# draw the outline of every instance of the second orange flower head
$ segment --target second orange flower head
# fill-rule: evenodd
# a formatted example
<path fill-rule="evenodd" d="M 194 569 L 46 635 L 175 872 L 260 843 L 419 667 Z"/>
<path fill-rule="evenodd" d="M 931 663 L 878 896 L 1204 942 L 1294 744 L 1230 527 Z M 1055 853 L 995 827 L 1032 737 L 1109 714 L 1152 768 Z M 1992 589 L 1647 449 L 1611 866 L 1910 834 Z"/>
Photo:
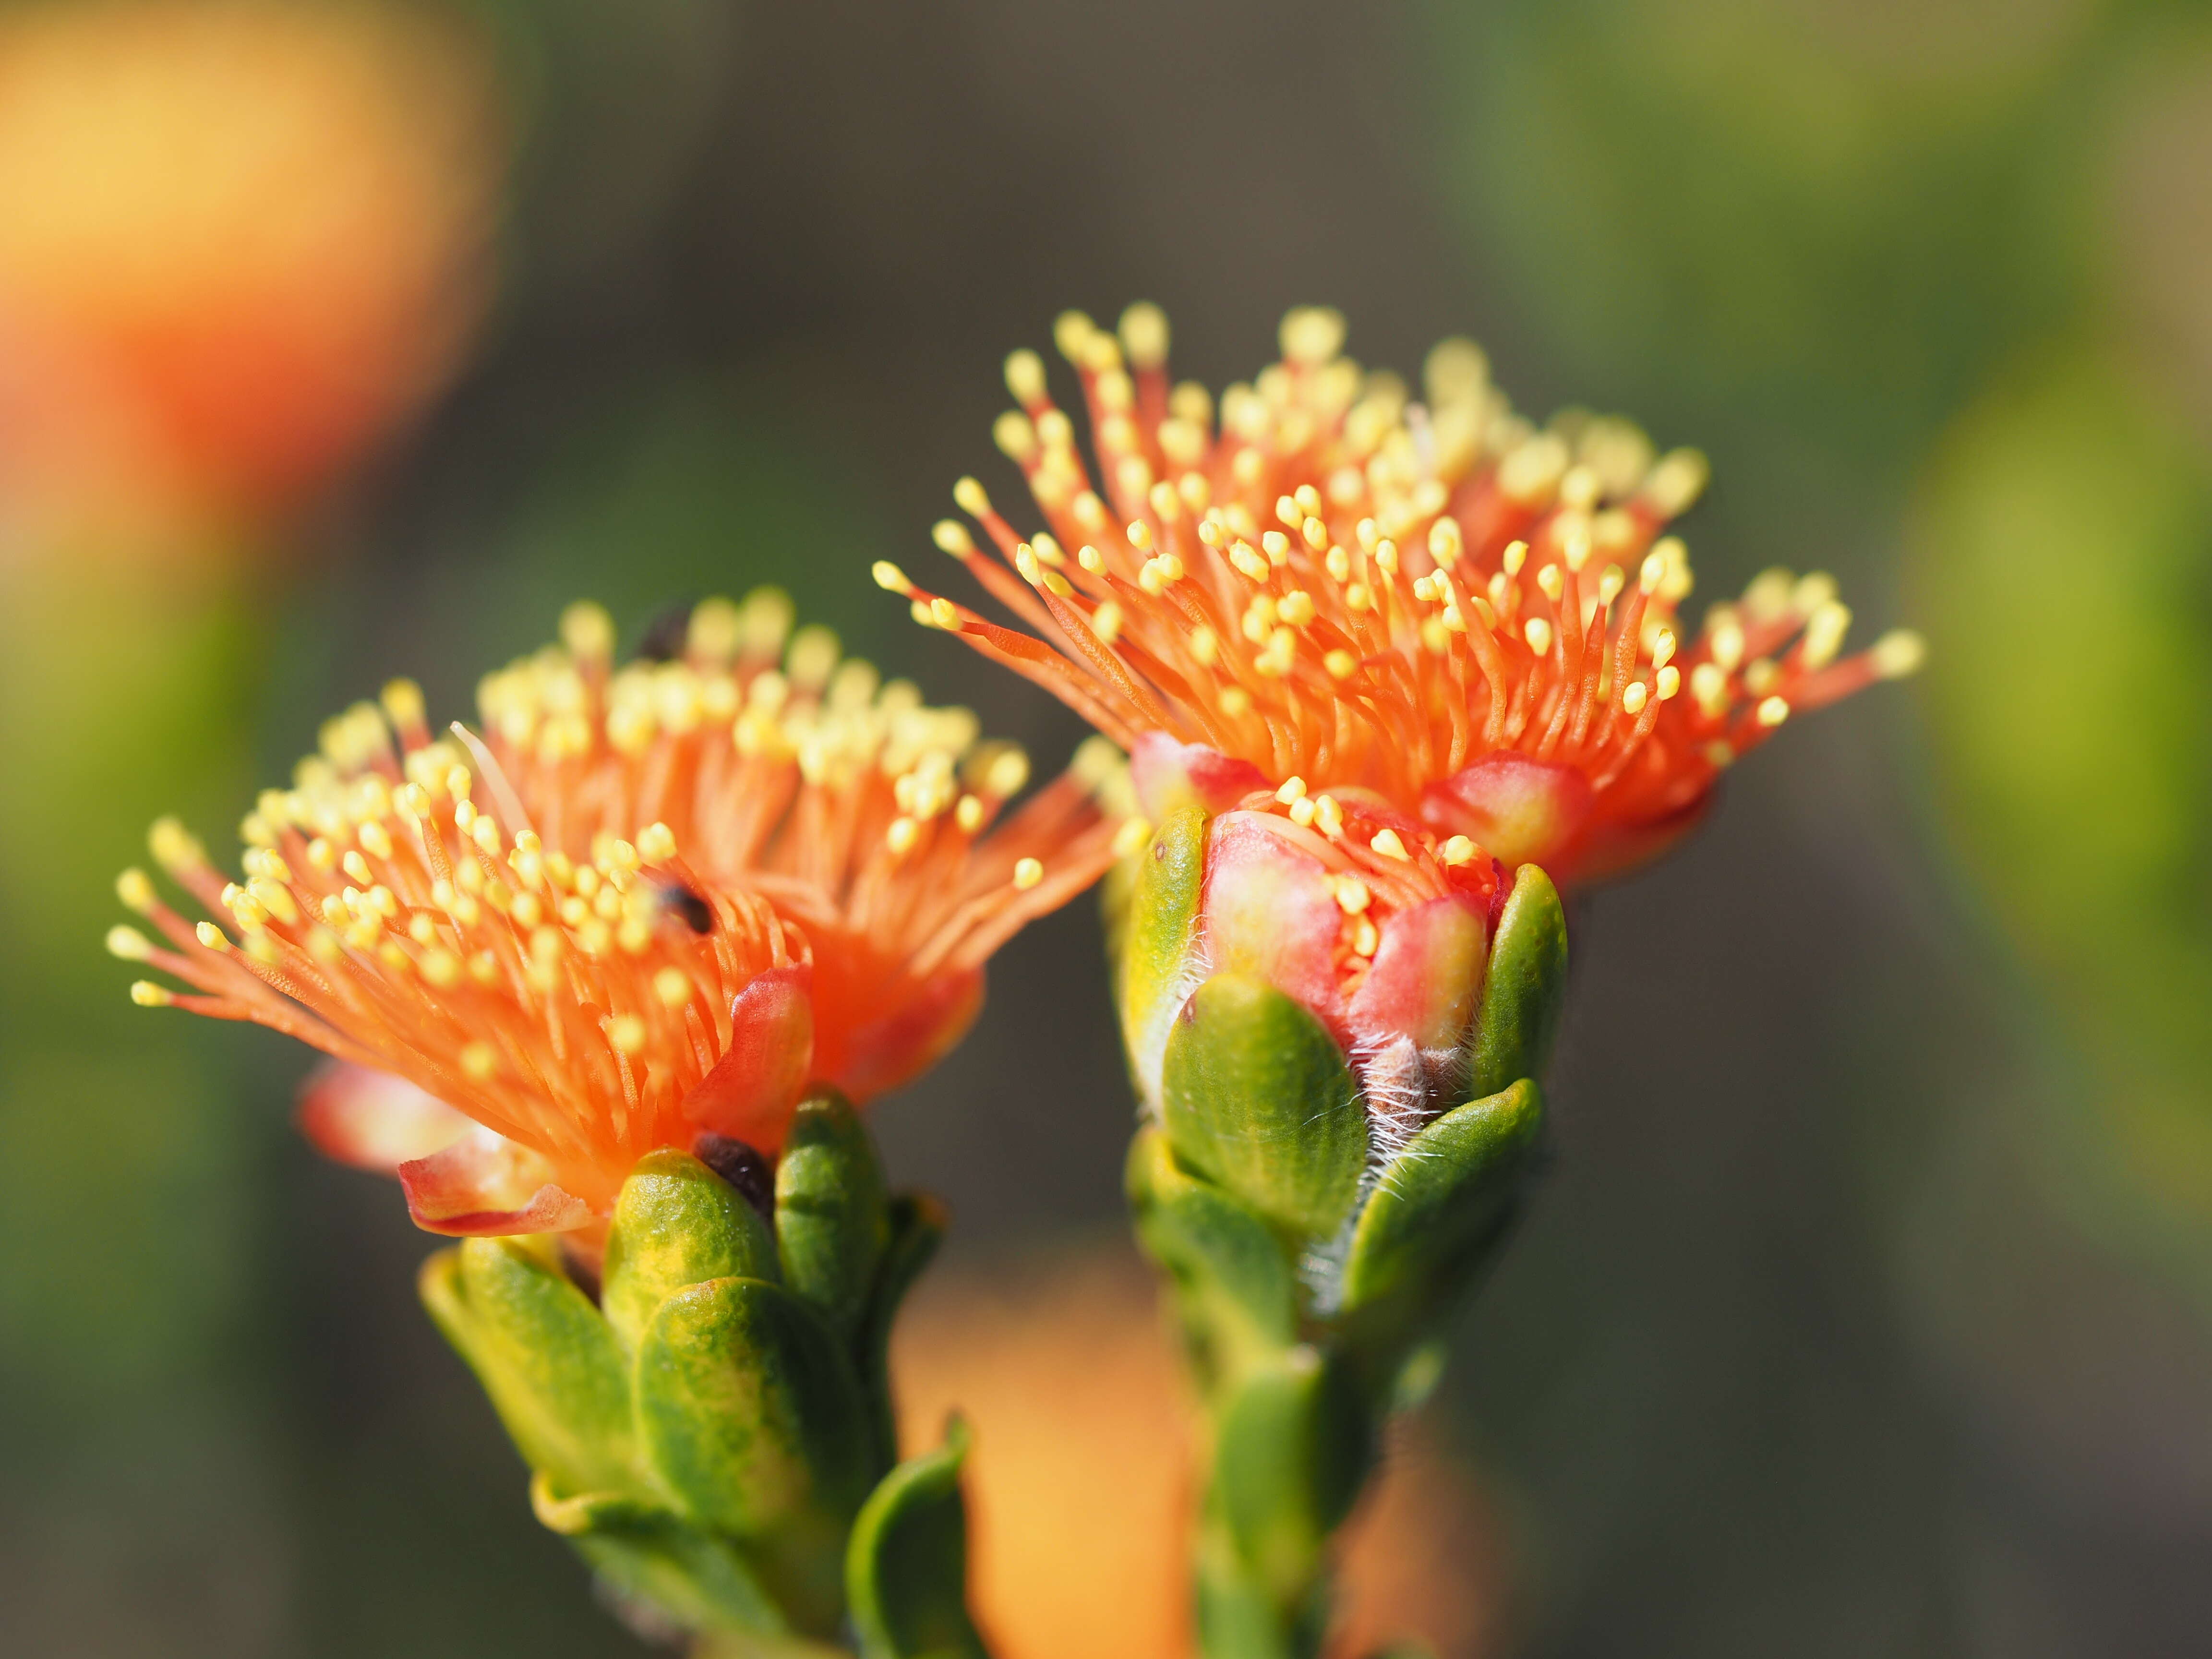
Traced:
<path fill-rule="evenodd" d="M 662 659 L 614 665 L 612 623 L 596 605 L 571 607 L 559 643 L 485 678 L 480 731 L 431 732 L 419 691 L 404 681 L 330 722 L 292 789 L 265 792 L 244 824 L 244 881 L 227 881 L 173 821 L 155 826 L 155 859 L 215 918 L 192 925 L 161 901 L 145 874 L 126 872 L 119 890 L 167 936 L 167 948 L 118 928 L 110 948 L 185 980 L 189 995 L 141 981 L 137 1000 L 263 1024 L 299 1037 L 340 1060 L 304 1101 L 306 1126 L 327 1152 L 399 1173 L 417 1222 L 442 1233 L 594 1230 L 637 1158 L 659 1147 L 734 1143 L 772 1157 L 810 1080 L 864 1099 L 910 1079 L 958 1041 L 980 1008 L 985 959 L 1017 929 L 1091 883 L 1110 860 L 1120 822 L 1098 803 L 1118 763 L 1097 752 L 1008 812 L 1029 772 L 1013 745 L 982 743 L 967 711 L 925 708 L 911 684 L 885 684 L 819 628 L 791 632 L 788 602 L 766 592 L 698 606 Z"/>

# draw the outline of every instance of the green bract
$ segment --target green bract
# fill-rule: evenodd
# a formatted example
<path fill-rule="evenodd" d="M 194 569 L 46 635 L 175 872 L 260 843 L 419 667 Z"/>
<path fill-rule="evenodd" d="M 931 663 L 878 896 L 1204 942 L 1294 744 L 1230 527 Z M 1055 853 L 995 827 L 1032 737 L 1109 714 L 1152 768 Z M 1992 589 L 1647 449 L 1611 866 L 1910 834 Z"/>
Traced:
<path fill-rule="evenodd" d="M 1477 1098 L 1493 1094 L 1520 1079 L 1537 1076 L 1547 1060 L 1563 1008 L 1567 960 L 1566 921 L 1556 887 L 1542 869 L 1526 864 L 1520 868 L 1502 912 L 1492 942 L 1476 1023 L 1468 1047 L 1469 1096 Z"/>
<path fill-rule="evenodd" d="M 532 1506 L 544 1525 L 568 1538 L 619 1599 L 648 1608 L 656 1622 L 725 1636 L 727 1652 L 799 1654 L 835 1636 L 845 1619 L 848 1535 L 872 1490 L 888 1475 L 901 1482 L 897 1515 L 937 1518 L 878 1528 L 881 1548 L 899 1562 L 897 1607 L 959 1605 L 959 1577 L 930 1589 L 919 1563 L 958 1567 L 957 1455 L 945 1468 L 921 1460 L 893 1476 L 896 1449 L 883 1358 L 897 1305 L 943 1231 L 935 1205 L 915 1195 L 890 1199 L 866 1130 L 843 1099 L 827 1092 L 804 1103 L 778 1171 L 773 1225 L 698 1158 L 671 1148 L 641 1159 L 620 1193 L 609 1226 L 598 1306 L 575 1282 L 551 1239 L 473 1239 L 425 1264 L 422 1295 L 440 1327 L 477 1374 L 532 1471 Z"/>
<path fill-rule="evenodd" d="M 1568 959 L 1565 918 L 1555 886 L 1540 868 L 1519 869 L 1492 938 L 1478 1008 L 1464 1044 L 1465 1103 L 1411 1126 L 1398 1099 L 1376 1133 L 1352 1064 L 1321 1019 L 1278 987 L 1237 973 L 1217 973 L 1190 989 L 1203 882 L 1206 819 L 1187 807 L 1164 821 L 1129 879 L 1118 969 L 1131 1066 L 1158 1124 L 1139 1129 L 1126 1172 L 1139 1241 L 1170 1277 L 1207 1417 L 1212 1468 L 1196 1547 L 1200 1632 L 1209 1659 L 1312 1659 L 1328 1625 L 1324 1588 L 1328 1544 L 1364 1480 L 1384 1419 L 1432 1387 L 1441 1369 L 1447 1318 L 1488 1262 L 1517 1209 L 1543 1132 L 1543 1100 L 1536 1080 L 1558 1029 Z"/>
<path fill-rule="evenodd" d="M 958 1480 L 970 1440 L 964 1422 L 956 1416 L 947 1425 L 945 1445 L 900 1465 L 876 1487 L 854 1525 L 847 1555 L 847 1595 L 863 1659 L 983 1659 L 985 1650 L 966 1607 L 963 1589 L 966 1577 L 965 1505 Z"/>
<path fill-rule="evenodd" d="M 1187 1000 L 1167 1039 L 1163 1075 L 1163 1123 L 1178 1157 L 1188 1167 L 1231 1191 L 1271 1222 L 1296 1235 L 1327 1237 L 1342 1219 L 1356 1196 L 1369 1147 L 1364 1108 L 1347 1064 L 1334 1037 L 1306 1008 L 1273 987 L 1242 975 L 1221 973 L 1206 981 Z"/>

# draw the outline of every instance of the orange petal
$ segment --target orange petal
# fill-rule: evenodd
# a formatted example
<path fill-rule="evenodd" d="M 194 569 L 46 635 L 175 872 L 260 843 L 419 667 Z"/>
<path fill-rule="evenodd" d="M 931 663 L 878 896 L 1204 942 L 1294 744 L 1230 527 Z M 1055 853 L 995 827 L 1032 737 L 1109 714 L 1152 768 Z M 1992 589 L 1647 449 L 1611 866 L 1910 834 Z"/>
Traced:
<path fill-rule="evenodd" d="M 589 1225 L 594 1218 L 589 1204 L 544 1176 L 549 1170 L 539 1156 L 488 1131 L 479 1130 L 428 1158 L 401 1164 L 397 1170 L 415 1224 L 428 1231 L 447 1236 L 508 1236 L 571 1231 Z"/>
<path fill-rule="evenodd" d="M 767 1154 L 778 1151 L 800 1092 L 813 1068 L 814 1032 L 810 973 L 803 967 L 769 969 L 754 977 L 732 1003 L 732 1039 L 723 1056 L 683 1101 L 684 1117 L 700 1129 L 740 1140 Z"/>
<path fill-rule="evenodd" d="M 1424 793 L 1421 815 L 1440 835 L 1465 834 L 1510 868 L 1531 861 L 1548 870 L 1568 862 L 1592 815 L 1595 795 L 1589 780 L 1579 769 L 1537 761 L 1515 752 L 1489 755 Z"/>
<path fill-rule="evenodd" d="M 332 1061 L 319 1067 L 303 1085 L 295 1115 L 300 1129 L 319 1151 L 335 1161 L 384 1174 L 392 1174 L 403 1164 L 423 1159 L 454 1143 L 476 1127 L 470 1119 L 413 1084 L 393 1074 L 351 1063 Z"/>
<path fill-rule="evenodd" d="M 1410 1036 L 1419 1048 L 1431 1050 L 1456 1047 L 1471 1024 L 1486 963 L 1486 932 L 1483 913 L 1470 899 L 1452 894 L 1393 915 L 1380 928 L 1381 940 L 1371 965 L 1351 1000 L 1348 1024 L 1360 1042 L 1378 1046 L 1399 1036 Z"/>
<path fill-rule="evenodd" d="M 1157 823 L 1176 806 L 1194 799 L 1210 813 L 1225 812 L 1252 792 L 1273 787 L 1257 766 L 1202 744 L 1183 744 L 1156 731 L 1139 733 L 1131 750 L 1131 778 L 1146 814 Z"/>
<path fill-rule="evenodd" d="M 1205 939 L 1211 970 L 1243 974 L 1265 981 L 1304 1004 L 1340 1033 L 1345 1012 L 1333 958 L 1342 916 L 1322 861 L 1270 830 L 1267 815 L 1233 811 L 1214 820 L 1208 833 L 1204 903 Z"/>

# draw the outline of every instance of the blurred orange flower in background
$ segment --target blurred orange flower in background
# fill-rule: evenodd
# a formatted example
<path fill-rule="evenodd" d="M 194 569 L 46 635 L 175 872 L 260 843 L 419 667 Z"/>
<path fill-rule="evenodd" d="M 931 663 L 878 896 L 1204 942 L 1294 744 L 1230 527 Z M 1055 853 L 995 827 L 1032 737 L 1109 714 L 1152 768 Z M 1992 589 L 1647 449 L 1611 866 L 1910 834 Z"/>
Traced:
<path fill-rule="evenodd" d="M 12 541 L 214 528 L 284 508 L 329 480 L 420 404 L 449 373 L 489 295 L 491 212 L 505 152 L 487 57 L 450 24 L 370 6 L 153 2 L 26 9 L 0 22 L 0 479 Z"/>
<path fill-rule="evenodd" d="M 1011 1273 L 953 1267 L 933 1273 L 915 1291 L 893 1340 L 903 1444 L 910 1449 L 936 1443 L 947 1413 L 960 1410 L 976 1431 L 967 1468 L 973 1607 L 1003 1659 L 1176 1659 L 1193 1651 L 1188 1559 L 1192 1410 L 1152 1277 L 1127 1247 L 1065 1249 Z M 1509 1557 L 1498 1520 L 1472 1480 L 1418 1416 L 1396 1425 L 1382 1473 L 1346 1531 L 1330 1656 L 1366 1656 L 1387 1641 L 1418 1637 L 1443 1659 L 1473 1659 L 1503 1650 Z"/>

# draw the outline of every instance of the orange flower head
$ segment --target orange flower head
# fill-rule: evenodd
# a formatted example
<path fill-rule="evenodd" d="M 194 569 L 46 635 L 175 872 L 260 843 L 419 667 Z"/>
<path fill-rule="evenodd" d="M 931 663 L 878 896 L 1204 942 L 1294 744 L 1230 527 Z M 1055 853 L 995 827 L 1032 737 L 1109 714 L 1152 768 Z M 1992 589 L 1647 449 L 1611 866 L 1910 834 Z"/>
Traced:
<path fill-rule="evenodd" d="M 28 516 L 34 529 L 143 530 L 281 510 L 325 484 L 423 403 L 447 378 L 489 295 L 495 208 L 507 145 L 483 41 L 421 9 L 374 4 L 310 8 L 258 0 L 103 0 L 93 4 L 12 8 L 0 24 L 0 459 L 11 516 Z"/>
<path fill-rule="evenodd" d="M 969 710 L 926 707 L 912 682 L 884 682 L 869 662 L 842 656 L 835 634 L 817 625 L 793 631 L 791 604 L 779 590 L 761 589 L 739 602 L 709 599 L 688 613 L 659 659 L 611 665 L 612 623 L 597 605 L 573 606 L 562 621 L 562 642 L 487 677 L 479 690 L 484 761 L 552 846 L 580 859 L 602 837 L 640 823 L 664 823 L 708 882 L 761 895 L 805 930 L 814 951 L 815 1073 L 860 1101 L 900 1085 L 933 1063 L 963 1036 L 981 1006 L 984 963 L 1012 934 L 1091 884 L 1109 864 L 1127 815 L 1108 809 L 1127 790 L 1119 758 L 1106 743 L 1086 744 L 1069 769 L 1009 814 L 1031 774 L 1027 755 L 1012 743 L 983 740 Z"/>
<path fill-rule="evenodd" d="M 1693 638 L 1677 618 L 1692 581 L 1683 543 L 1662 532 L 1700 493 L 1707 466 L 1692 450 L 1662 455 L 1626 421 L 1571 413 L 1540 430 L 1511 411 L 1472 342 L 1447 340 L 1429 355 L 1423 402 L 1392 374 L 1366 373 L 1340 354 L 1344 322 L 1333 310 L 1297 309 L 1282 324 L 1282 360 L 1214 400 L 1202 386 L 1169 382 L 1165 318 L 1139 304 L 1110 333 L 1071 312 L 1055 331 L 1084 386 L 1097 478 L 1033 352 L 1008 358 L 1006 382 L 1021 407 L 1000 417 L 998 445 L 1022 468 L 1046 527 L 1024 538 L 969 478 L 954 494 L 998 550 L 994 560 L 957 520 L 940 523 L 935 539 L 1031 631 L 1005 627 L 878 566 L 878 582 L 912 600 L 914 614 L 1043 685 L 1131 753 L 1138 794 L 1153 817 L 1191 794 L 1218 811 L 1291 780 L 1411 819 L 1437 843 L 1463 836 L 1509 868 L 1533 861 L 1567 881 L 1594 880 L 1654 855 L 1698 820 L 1721 773 L 1791 716 L 1917 665 L 1920 640 L 1899 631 L 1852 658 L 1838 656 L 1850 617 L 1826 575 L 1767 572 L 1737 602 L 1711 606 Z"/>
<path fill-rule="evenodd" d="M 144 872 L 125 872 L 118 890 L 167 941 L 118 927 L 109 948 L 185 981 L 186 994 L 140 981 L 137 1000 L 256 1022 L 299 1037 L 340 1060 L 307 1094 L 305 1126 L 335 1156 L 399 1173 L 417 1222 L 436 1231 L 506 1233 L 596 1228 L 638 1157 L 671 1144 L 720 1156 L 730 1142 L 773 1155 L 810 1080 L 863 1097 L 908 1079 L 957 1042 L 980 1005 L 982 960 L 1018 927 L 1093 880 L 1112 859 L 1117 824 L 1098 801 L 1115 786 L 1095 754 L 999 824 L 993 822 L 1024 780 L 1018 750 L 976 744 L 972 717 L 922 707 L 910 685 L 884 686 L 818 629 L 786 639 L 788 602 L 766 592 L 699 606 L 677 657 L 612 667 L 611 622 L 597 606 L 571 607 L 564 641 L 484 681 L 484 731 L 432 737 L 420 691 L 404 680 L 331 720 L 290 789 L 265 791 L 243 824 L 245 881 L 228 881 L 173 819 L 155 826 L 155 859 L 216 921 L 189 921 L 161 901 Z"/>

